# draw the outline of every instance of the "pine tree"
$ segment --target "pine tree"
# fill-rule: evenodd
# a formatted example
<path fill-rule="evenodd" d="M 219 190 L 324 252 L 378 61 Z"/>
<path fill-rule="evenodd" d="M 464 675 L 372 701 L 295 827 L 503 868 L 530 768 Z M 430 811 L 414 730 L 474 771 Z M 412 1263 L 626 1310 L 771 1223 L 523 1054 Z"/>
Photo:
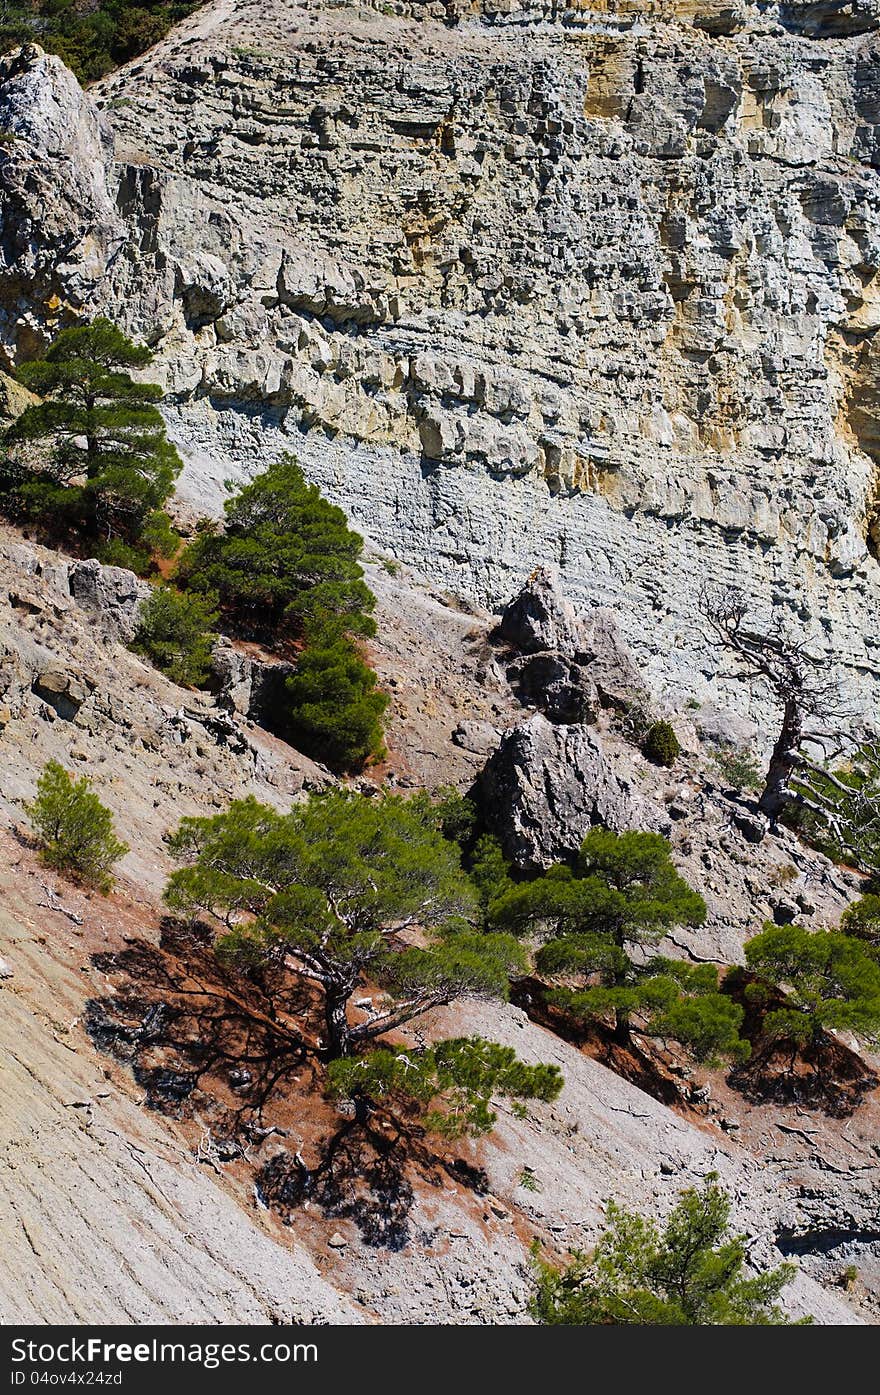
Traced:
<path fill-rule="evenodd" d="M 163 394 L 156 384 L 134 382 L 128 370 L 146 367 L 153 359 L 149 349 L 134 344 L 111 322 L 101 317 L 89 325 L 61 331 L 41 359 L 20 366 L 19 380 L 43 400 L 27 408 L 8 430 L 5 438 L 9 456 L 4 469 L 8 508 L 49 528 L 81 532 L 90 538 L 136 544 L 147 525 L 156 530 L 164 519 L 161 509 L 181 468 L 180 458 L 167 438 L 158 404 Z"/>
<path fill-rule="evenodd" d="M 112 867 L 129 849 L 115 837 L 111 812 L 101 803 L 85 777 L 75 781 L 57 761 L 51 760 L 46 765 L 37 783 L 37 797 L 24 808 L 42 844 L 42 858 L 47 865 L 106 891 L 112 887 Z"/>
<path fill-rule="evenodd" d="M 523 953 L 515 938 L 505 934 L 486 934 L 474 929 L 475 895 L 460 866 L 458 850 L 431 827 L 420 805 L 413 807 L 399 796 L 370 797 L 338 790 L 313 796 L 283 816 L 251 799 L 232 803 L 227 813 L 210 818 L 185 819 L 169 844 L 174 855 L 188 863 L 171 876 L 165 896 L 171 908 L 190 914 L 207 911 L 227 928 L 217 945 L 220 954 L 238 963 L 280 964 L 320 987 L 324 1002 L 324 1038 L 329 1059 L 344 1056 L 435 1007 L 465 996 L 505 997 L 511 972 L 523 969 Z M 368 985 L 379 985 L 388 996 L 388 1005 L 367 1021 L 351 1023 L 348 1008 L 354 993 Z M 417 942 L 406 938 L 412 927 L 419 927 Z"/>
<path fill-rule="evenodd" d="M 843 933 L 819 930 L 812 932 L 796 925 L 777 926 L 769 922 L 762 932 L 745 943 L 746 964 L 765 984 L 784 990 L 787 1005 L 767 1012 L 762 1027 L 769 1036 L 784 1037 L 804 1045 L 819 1039 L 826 1030 L 850 1030 L 871 1044 L 880 1041 L 880 960 L 874 948 L 863 939 Z M 752 986 L 751 996 L 760 998 L 760 983 Z"/>
<path fill-rule="evenodd" d="M 518 1059 L 513 1049 L 478 1037 L 448 1039 L 431 1046 L 406 1050 L 383 1047 L 356 1058 L 339 1058 L 331 1063 L 327 1072 L 331 1097 L 355 1101 L 363 1095 L 375 1101 L 398 1097 L 424 1106 L 423 1126 L 451 1140 L 466 1135 L 478 1137 L 492 1129 L 498 1117 L 490 1105 L 493 1098 L 503 1097 L 512 1101 L 514 1112 L 521 1113 L 523 1099 L 553 1100 L 559 1093 L 563 1082 L 559 1068 L 549 1064 L 527 1065 Z"/>
<path fill-rule="evenodd" d="M 225 532 L 203 531 L 181 558 L 177 577 L 190 589 L 216 593 L 228 624 L 244 637 L 276 641 L 280 638 L 301 636 L 308 624 L 318 629 L 330 620 L 339 620 L 345 634 L 365 636 L 376 632 L 371 615 L 376 600 L 364 582 L 359 560 L 364 540 L 349 528 L 344 512 L 324 499 L 316 486 L 307 483 L 294 457 L 288 454 L 264 469 L 225 502 Z"/>
<path fill-rule="evenodd" d="M 379 757 L 384 751 L 381 717 L 388 704 L 388 697 L 376 688 L 377 676 L 361 656 L 357 646 L 348 636 L 323 627 L 314 637 L 310 629 L 306 631 L 306 647 L 298 657 L 295 671 L 285 682 L 284 706 L 277 719 L 283 732 L 294 746 L 338 772 L 359 769 L 368 759 Z"/>
<path fill-rule="evenodd" d="M 776 1301 L 796 1270 L 792 1263 L 749 1277 L 745 1271 L 747 1237 L 730 1233 L 730 1197 L 718 1184 L 716 1174 L 709 1174 L 701 1187 L 684 1190 L 663 1227 L 610 1201 L 606 1209 L 606 1226 L 591 1256 L 577 1255 L 563 1270 L 537 1261 L 537 1290 L 531 1305 L 532 1315 L 539 1323 L 557 1325 L 733 1325 L 737 1326 L 790 1325 Z"/>
<path fill-rule="evenodd" d="M 613 1018 L 617 1042 L 629 1043 L 633 1015 L 642 1015 L 646 1032 L 678 1039 L 702 1059 L 747 1055 L 748 1045 L 738 1037 L 744 1010 L 718 991 L 718 971 L 712 965 L 690 966 L 666 958 L 649 958 L 645 952 L 676 925 L 701 925 L 706 915 L 705 903 L 674 869 L 668 842 L 658 834 L 638 832 L 616 833 L 596 827 L 585 838 L 574 867 L 559 865 L 529 882 L 509 886 L 489 902 L 488 919 L 495 928 L 542 937 L 535 961 L 539 973 L 548 979 L 565 981 L 548 999 L 579 1018 Z M 582 982 L 579 988 L 569 986 L 573 978 Z"/>

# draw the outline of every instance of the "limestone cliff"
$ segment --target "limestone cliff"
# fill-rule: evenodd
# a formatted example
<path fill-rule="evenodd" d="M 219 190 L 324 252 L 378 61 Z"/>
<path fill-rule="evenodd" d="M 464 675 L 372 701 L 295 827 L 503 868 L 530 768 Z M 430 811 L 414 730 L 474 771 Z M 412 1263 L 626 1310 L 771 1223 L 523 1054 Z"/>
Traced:
<path fill-rule="evenodd" d="M 220 480 L 291 444 L 308 470 L 376 540 L 461 592 L 496 606 L 536 562 L 556 564 L 577 600 L 613 606 L 654 679 L 673 693 L 704 696 L 717 667 L 694 613 L 702 580 L 737 581 L 831 655 L 857 707 L 872 710 L 880 676 L 874 619 L 880 576 L 873 552 L 880 388 L 875 332 L 880 321 L 879 17 L 876 4 L 635 3 L 588 6 L 405 4 L 386 6 L 216 0 L 85 98 L 58 61 L 31 50 L 5 67 L 0 84 L 0 149 L 2 334 L 10 359 L 84 308 L 103 306 L 157 346 L 171 397 L 171 423 L 189 458 L 183 489 L 201 507 L 217 507 Z"/>

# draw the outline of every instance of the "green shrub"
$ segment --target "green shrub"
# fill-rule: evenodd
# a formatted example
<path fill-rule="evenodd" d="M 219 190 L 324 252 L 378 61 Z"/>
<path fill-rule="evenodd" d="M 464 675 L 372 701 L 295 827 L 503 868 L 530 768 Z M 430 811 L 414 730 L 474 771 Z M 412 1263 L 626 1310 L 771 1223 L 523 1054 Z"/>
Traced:
<path fill-rule="evenodd" d="M 461 794 L 452 786 L 443 786 L 431 792 L 421 791 L 414 796 L 411 802 L 413 808 L 422 810 L 426 821 L 438 831 L 449 841 L 455 843 L 463 850 L 471 843 L 477 823 L 477 812 L 473 800 Z"/>
<path fill-rule="evenodd" d="M 95 550 L 98 559 L 104 566 L 112 566 L 132 571 L 140 577 L 147 576 L 152 568 L 152 559 L 147 549 L 129 544 L 120 538 L 114 538 L 98 546 Z"/>
<path fill-rule="evenodd" d="M 181 593 L 167 586 L 154 589 L 142 608 L 137 629 L 131 647 L 135 652 L 145 655 L 173 682 L 183 685 L 198 686 L 205 682 L 210 669 L 211 648 L 216 637 L 213 627 L 218 618 L 210 597 Z"/>
<path fill-rule="evenodd" d="M 172 26 L 199 6 L 191 0 L 141 0 L 136 5 L 127 0 L 95 0 L 85 7 L 66 0 L 11 0 L 4 5 L 0 27 L 0 52 L 21 44 L 36 41 L 48 52 L 58 54 L 83 83 L 96 80 L 160 40 Z"/>
<path fill-rule="evenodd" d="M 167 560 L 172 558 L 178 550 L 182 540 L 167 513 L 162 510 L 155 510 L 146 517 L 140 531 L 139 538 L 140 544 L 147 549 L 152 556 Z"/>
<path fill-rule="evenodd" d="M 111 868 L 129 849 L 115 837 L 112 815 L 91 790 L 88 779 L 73 780 L 56 760 L 47 763 L 38 781 L 36 800 L 24 807 L 32 826 L 42 843 L 42 859 L 48 865 L 107 892 L 112 886 Z"/>
<path fill-rule="evenodd" d="M 712 761 L 723 781 L 731 788 L 739 792 L 757 791 L 762 788 L 764 781 L 763 773 L 750 752 L 721 749 L 712 757 Z"/>
<path fill-rule="evenodd" d="M 673 727 L 669 722 L 661 720 L 652 723 L 645 734 L 642 744 L 643 753 L 652 763 L 666 767 L 672 767 L 680 755 L 681 747 Z"/>
<path fill-rule="evenodd" d="M 841 932 L 864 941 L 874 949 L 880 951 L 880 895 L 872 892 L 860 898 L 847 909 L 841 918 L 840 926 Z"/>

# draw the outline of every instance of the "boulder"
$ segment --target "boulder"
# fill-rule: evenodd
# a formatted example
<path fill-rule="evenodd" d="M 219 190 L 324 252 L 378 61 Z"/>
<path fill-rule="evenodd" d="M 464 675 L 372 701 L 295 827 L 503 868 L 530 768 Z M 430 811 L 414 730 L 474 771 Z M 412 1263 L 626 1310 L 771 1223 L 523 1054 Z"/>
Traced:
<path fill-rule="evenodd" d="M 241 653 L 226 637 L 220 636 L 212 649 L 211 661 L 214 689 L 218 706 L 226 712 L 249 718 L 271 730 L 275 729 L 277 722 L 273 719 L 283 696 L 283 688 L 287 678 L 295 671 L 295 665 L 284 661 L 269 662 Z"/>
<path fill-rule="evenodd" d="M 36 404 L 40 399 L 6 373 L 0 371 L 0 418 L 7 422 L 16 419 L 30 406 Z"/>
<path fill-rule="evenodd" d="M 452 734 L 452 740 L 455 745 L 464 750 L 482 756 L 488 756 L 498 746 L 500 731 L 487 721 L 468 720 L 460 722 Z"/>
<path fill-rule="evenodd" d="M 709 703 L 705 703 L 695 715 L 694 722 L 698 736 L 703 740 L 717 746 L 742 751 L 752 749 L 759 736 L 759 730 L 756 724 L 747 718 Z"/>
<path fill-rule="evenodd" d="M 52 668 L 42 671 L 33 681 L 33 692 L 51 706 L 59 716 L 66 720 L 72 720 L 90 694 L 90 688 L 75 676 L 60 668 Z"/>
<path fill-rule="evenodd" d="M 212 686 L 216 693 L 218 705 L 229 712 L 247 716 L 251 706 L 253 682 L 253 661 L 237 650 L 227 637 L 219 636 L 211 651 Z"/>
<path fill-rule="evenodd" d="M 656 822 L 655 813 L 638 797 L 629 779 L 611 760 L 598 730 L 588 725 L 554 724 L 539 712 L 504 735 L 498 750 L 485 766 L 478 783 L 478 795 L 486 822 L 501 842 L 506 856 L 522 869 L 544 868 L 577 850 L 590 827 L 598 821 L 617 831 L 647 827 Z"/>
<path fill-rule="evenodd" d="M 69 592 L 77 604 L 97 620 L 106 636 L 128 644 L 136 632 L 141 606 L 151 593 L 151 586 L 126 569 L 103 565 L 95 559 L 71 562 L 68 574 Z"/>
<path fill-rule="evenodd" d="M 0 167 L 0 351 L 8 364 L 38 352 L 62 326 L 86 312 L 90 319 L 106 307 L 109 294 L 108 268 L 127 237 L 109 185 L 114 150 L 109 126 L 59 57 L 46 53 L 36 44 L 29 44 L 0 58 L 0 124 L 5 136 Z"/>

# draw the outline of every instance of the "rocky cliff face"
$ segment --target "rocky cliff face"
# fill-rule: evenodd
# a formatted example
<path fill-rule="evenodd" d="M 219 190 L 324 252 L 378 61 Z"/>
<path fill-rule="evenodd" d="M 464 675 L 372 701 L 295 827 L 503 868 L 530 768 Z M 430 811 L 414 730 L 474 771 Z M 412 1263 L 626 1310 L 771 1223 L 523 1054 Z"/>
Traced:
<path fill-rule="evenodd" d="M 374 538 L 461 592 L 496 605 L 536 562 L 556 564 L 576 600 L 614 605 L 654 679 L 674 692 L 703 696 L 717 666 L 694 614 L 702 580 L 736 581 L 831 655 L 858 706 L 869 710 L 877 695 L 875 515 L 880 294 L 878 18 L 875 5 L 670 4 L 603 7 L 404 5 L 378 7 L 219 0 L 84 98 L 57 61 L 31 52 L 5 68 L 0 89 L 4 213 L 0 298 L 16 307 L 0 326 L 10 357 L 82 308 L 87 282 L 113 314 L 157 345 L 173 404 L 172 425 L 190 460 L 184 487 L 200 507 L 217 507 L 219 481 L 286 445 Z"/>

